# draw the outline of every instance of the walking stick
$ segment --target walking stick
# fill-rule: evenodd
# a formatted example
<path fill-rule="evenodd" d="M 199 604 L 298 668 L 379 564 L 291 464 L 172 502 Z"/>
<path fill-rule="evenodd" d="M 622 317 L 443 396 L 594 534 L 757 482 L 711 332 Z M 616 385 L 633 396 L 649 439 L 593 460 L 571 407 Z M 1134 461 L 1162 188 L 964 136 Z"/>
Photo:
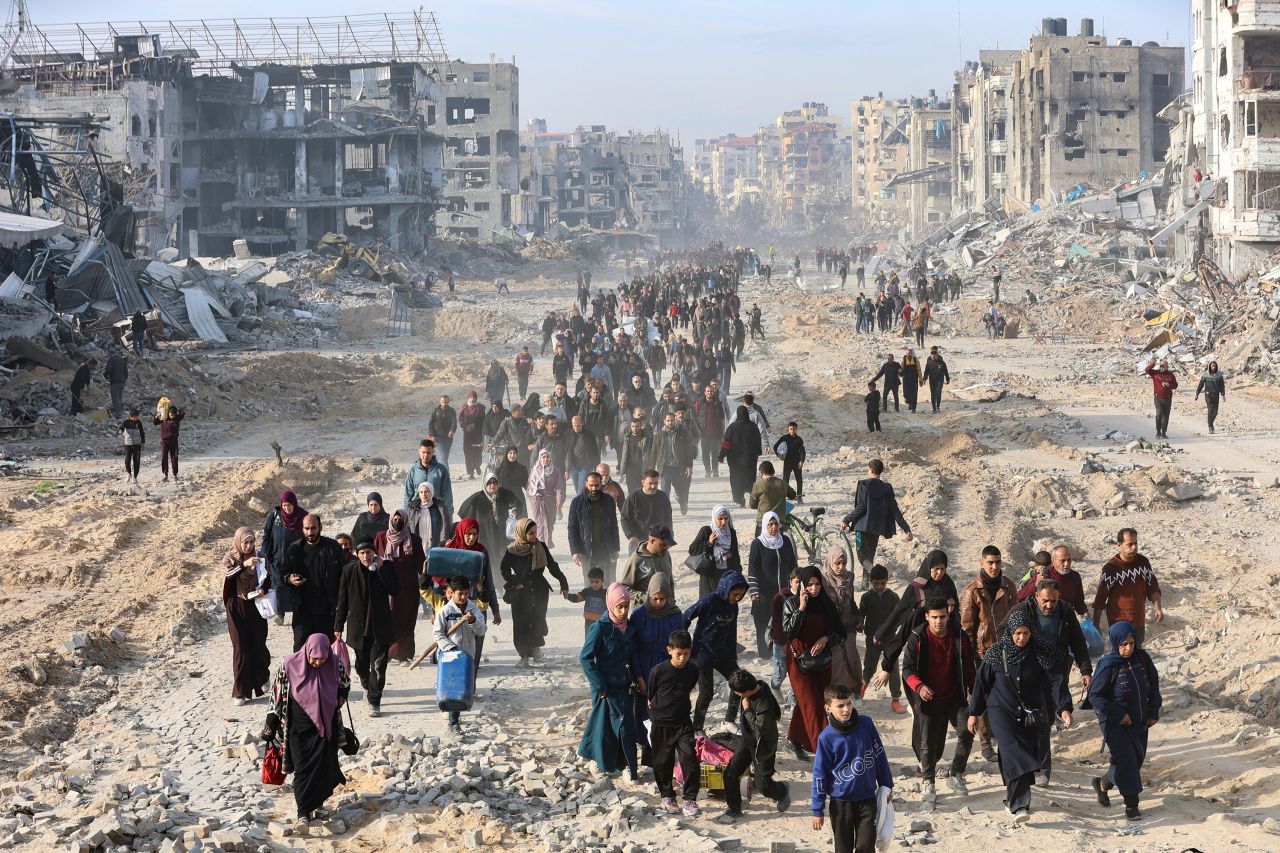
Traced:
<path fill-rule="evenodd" d="M 425 659 L 438 648 L 438 641 L 433 643 L 410 665 L 409 669 L 416 669 L 420 664 Z M 464 625 L 469 624 L 464 620 L 460 620 L 446 632 L 446 637 L 452 636 L 457 631 Z"/>

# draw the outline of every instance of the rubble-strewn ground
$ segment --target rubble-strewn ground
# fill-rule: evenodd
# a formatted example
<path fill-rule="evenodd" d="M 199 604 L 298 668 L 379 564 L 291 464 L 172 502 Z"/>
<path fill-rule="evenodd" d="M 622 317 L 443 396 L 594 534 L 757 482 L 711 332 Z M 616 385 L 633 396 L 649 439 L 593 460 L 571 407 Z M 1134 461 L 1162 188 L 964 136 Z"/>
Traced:
<path fill-rule="evenodd" d="M 572 290 L 564 280 L 515 281 L 513 299 L 497 300 L 489 282 L 465 286 L 419 337 L 354 341 L 340 350 L 161 357 L 139 370 L 149 385 L 129 396 L 151 408 L 162 390 L 187 406 L 182 483 L 160 483 L 154 446 L 149 444 L 140 491 L 124 487 L 109 423 L 49 417 L 30 441 L 7 436 L 4 457 L 20 461 L 0 481 L 0 547 L 13 557 L 0 571 L 0 646 L 11 676 L 0 684 L 0 844 L 41 851 L 100 845 L 142 850 L 211 849 L 374 850 L 418 844 L 426 849 L 488 846 L 512 850 L 713 850 L 766 850 L 775 837 L 829 850 L 829 834 L 808 828 L 806 769 L 788 755 L 779 762 L 797 803 L 786 816 L 754 803 L 745 821 L 729 829 L 711 822 L 720 805 L 705 799 L 706 818 L 658 818 L 652 785 L 604 780 L 573 757 L 587 701 L 575 656 L 582 637 L 578 606 L 553 601 L 548 664 L 538 671 L 517 671 L 507 623 L 490 630 L 476 712 L 464 716 L 465 742 L 449 743 L 433 700 L 434 672 L 392 667 L 381 719 L 369 719 L 357 688 L 354 724 L 366 747 L 346 764 L 351 782 L 332 802 L 335 819 L 305 839 L 291 834 L 292 796 L 260 785 L 256 760 L 264 702 L 236 708 L 229 699 L 229 646 L 221 614 L 217 561 L 238 524 L 258 525 L 282 488 L 290 488 L 334 530 L 347 528 L 374 487 L 393 505 L 434 397 L 478 385 L 491 351 L 507 362 L 521 343 L 537 344 L 536 324 L 547 309 L 567 307 Z M 900 588 L 928 548 L 945 547 L 959 583 L 972 578 L 981 546 L 996 542 L 1014 571 L 1047 542 L 1070 543 L 1090 588 L 1118 527 L 1135 526 L 1165 588 L 1166 620 L 1147 634 L 1163 678 L 1166 714 L 1152 736 L 1141 825 L 1097 807 L 1087 783 L 1104 761 L 1091 713 L 1058 738 L 1054 782 L 1033 794 L 1034 819 L 1026 829 L 1006 825 L 997 769 L 976 757 L 964 802 L 942 791 L 935 814 L 920 815 L 916 782 L 899 772 L 899 835 L 912 846 L 935 840 L 947 850 L 1077 849 L 1087 851 L 1273 850 L 1280 846 L 1280 786 L 1273 776 L 1280 718 L 1280 632 L 1270 540 L 1280 529 L 1280 457 L 1271 416 L 1278 399 L 1273 387 L 1233 382 L 1214 437 L 1185 389 L 1175 403 L 1169 448 L 1134 444 L 1151 436 L 1150 387 L 1110 315 L 1081 297 L 1025 310 L 1037 323 L 1062 327 L 1067 339 L 988 341 L 982 334 L 978 293 L 959 304 L 962 336 L 939 336 L 953 376 L 940 415 L 888 413 L 882 434 L 863 433 L 862 392 L 886 351 L 904 346 L 898 336 L 853 336 L 847 295 L 787 295 L 749 287 L 745 297 L 766 307 L 767 343 L 750 345 L 734 390 L 753 388 L 774 421 L 797 418 L 809 447 L 808 502 L 842 512 L 868 457 L 881 456 L 917 538 L 892 540 L 882 554 Z M 879 694 L 860 704 L 880 725 L 895 771 L 911 764 L 908 722 Z M 690 516 L 677 521 L 678 552 L 727 493 L 727 479 L 704 481 L 697 463 Z M 276 661 L 289 650 L 289 630 L 273 627 L 270 643 Z M 462 475 L 459 446 L 453 460 L 458 500 L 477 488 Z M 65 383 L 67 377 L 38 372 L 5 385 L 3 398 L 22 381 Z M 676 598 L 691 604 L 696 583 L 681 569 Z M 540 359 L 534 388 L 550 383 L 549 360 Z M 735 519 L 744 543 L 753 519 L 741 512 Z M 556 554 L 573 583 L 579 583 L 567 553 Z M 907 831 L 918 818 L 930 821 L 930 833 Z"/>

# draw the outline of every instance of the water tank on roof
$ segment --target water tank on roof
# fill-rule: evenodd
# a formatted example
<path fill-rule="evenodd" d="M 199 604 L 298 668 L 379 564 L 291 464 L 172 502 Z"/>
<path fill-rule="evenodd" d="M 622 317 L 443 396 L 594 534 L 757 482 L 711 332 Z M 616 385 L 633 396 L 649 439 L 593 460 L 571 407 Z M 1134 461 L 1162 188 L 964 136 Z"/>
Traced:
<path fill-rule="evenodd" d="M 1055 18 L 1055 25 L 1056 35 L 1064 37 L 1068 35 L 1067 24 L 1067 19 L 1064 17 Z"/>
<path fill-rule="evenodd" d="M 1122 38 L 1117 40 L 1117 46 L 1126 47 L 1134 46 L 1133 45 L 1132 39 Z"/>
<path fill-rule="evenodd" d="M 1094 36 L 1094 20 L 1091 18 L 1081 18 L 1079 35 L 1083 37 L 1090 37 Z"/>
<path fill-rule="evenodd" d="M 1052 36 L 1056 34 L 1056 23 L 1054 18 L 1050 17 L 1042 18 L 1042 28 L 1041 32 L 1042 36 Z"/>
<path fill-rule="evenodd" d="M 1148 41 L 1143 43 L 1142 47 L 1147 48 L 1154 48 L 1160 46 L 1158 42 L 1152 41 Z"/>

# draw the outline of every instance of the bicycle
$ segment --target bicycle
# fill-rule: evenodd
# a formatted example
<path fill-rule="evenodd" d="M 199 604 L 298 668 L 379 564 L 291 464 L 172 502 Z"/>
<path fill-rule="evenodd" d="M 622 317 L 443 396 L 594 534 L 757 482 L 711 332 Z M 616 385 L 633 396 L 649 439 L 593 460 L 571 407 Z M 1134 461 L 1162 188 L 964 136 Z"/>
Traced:
<path fill-rule="evenodd" d="M 818 506 L 808 508 L 811 518 L 808 522 L 794 513 L 793 505 L 788 501 L 787 531 L 791 536 L 796 544 L 803 547 L 808 556 L 809 564 L 821 565 L 828 550 L 834 546 L 841 547 L 845 553 L 847 564 L 851 569 L 855 564 L 856 551 L 850 537 L 842 529 L 827 527 L 823 519 L 827 508 Z"/>

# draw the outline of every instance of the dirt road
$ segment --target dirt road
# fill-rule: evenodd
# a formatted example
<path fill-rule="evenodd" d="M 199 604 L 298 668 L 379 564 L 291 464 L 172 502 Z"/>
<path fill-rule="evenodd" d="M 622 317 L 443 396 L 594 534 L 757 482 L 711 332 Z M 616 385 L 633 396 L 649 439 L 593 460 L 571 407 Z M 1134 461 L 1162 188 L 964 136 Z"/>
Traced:
<path fill-rule="evenodd" d="M 466 289 L 428 341 L 370 342 L 334 353 L 272 354 L 298 403 L 277 414 L 270 389 L 251 397 L 263 414 L 216 421 L 218 439 L 185 460 L 182 484 L 157 484 L 154 471 L 144 472 L 142 495 L 124 487 L 114 465 L 51 460 L 38 473 L 69 472 L 69 487 L 34 496 L 34 480 L 3 483 L 8 504 L 0 546 L 20 558 L 6 570 L 1 650 L 14 666 L 3 700 L 7 816 L 0 823 L 20 849 L 64 849 L 105 816 L 180 842 L 235 830 L 246 848 L 374 850 L 418 832 L 418 842 L 440 850 L 464 828 L 484 830 L 483 843 L 508 849 L 697 848 L 696 834 L 739 839 L 741 849 L 766 850 L 771 838 L 791 838 L 807 849 L 829 849 L 830 837 L 808 829 L 806 769 L 789 757 L 779 765 L 797 800 L 787 816 L 756 806 L 731 830 L 710 822 L 719 807 L 677 829 L 652 814 L 631 818 L 626 836 L 540 835 L 538 826 L 473 810 L 461 817 L 411 797 L 387 798 L 388 753 L 406 740 L 444 761 L 423 739 L 445 738 L 444 716 L 434 709 L 434 671 L 391 668 L 382 717 L 371 720 L 356 688 L 354 725 L 372 751 L 351 761 L 349 790 L 334 803 L 344 824 L 338 837 L 284 836 L 293 803 L 288 793 L 262 788 L 253 759 L 265 704 L 231 705 L 229 655 L 214 566 L 239 524 L 258 525 L 282 488 L 293 488 L 331 532 L 349 528 L 366 492 L 378 488 L 391 505 L 438 393 L 460 396 L 480 378 L 490 351 L 507 361 L 548 309 L 567 307 L 572 290 L 522 283 L 511 301 Z M 1266 485 L 1280 472 L 1270 388 L 1249 388 L 1228 397 L 1216 436 L 1207 436 L 1187 393 L 1175 403 L 1170 450 L 1125 450 L 1131 440 L 1151 435 L 1150 382 L 1133 372 L 1134 353 L 1106 341 L 1047 344 L 968 337 L 940 338 L 953 377 L 941 414 L 889 412 L 878 435 L 864 433 L 861 394 L 886 352 L 904 345 L 896 336 L 852 336 L 849 297 L 749 290 L 765 310 L 768 341 L 749 347 L 734 390 L 753 389 L 775 423 L 798 420 L 810 453 L 805 486 L 809 502 L 842 514 L 868 457 L 882 457 L 918 538 L 892 541 L 881 553 L 899 589 L 929 547 L 947 548 L 958 584 L 972 579 L 983 544 L 1001 545 L 1012 573 L 1045 543 L 1068 542 L 1091 592 L 1117 527 L 1134 525 L 1165 589 L 1166 620 L 1147 634 L 1163 679 L 1165 710 L 1147 761 L 1144 823 L 1134 826 L 1094 803 L 1088 781 L 1103 765 L 1096 725 L 1087 711 L 1056 742 L 1054 781 L 1033 794 L 1034 819 L 1023 829 L 1006 825 L 997 768 L 974 755 L 964 801 L 940 793 L 937 812 L 920 815 L 917 782 L 898 773 L 900 830 L 923 818 L 945 850 L 1024 850 L 1029 844 L 1079 850 L 1273 850 L 1279 845 L 1280 785 L 1274 779 L 1280 627 L 1271 591 L 1279 581 L 1268 546 L 1280 529 L 1280 492 Z M 517 671 L 507 623 L 491 629 L 479 685 L 483 699 L 464 720 L 469 745 L 525 749 L 539 767 L 571 770 L 586 693 L 576 658 L 583 633 L 579 608 L 553 598 L 548 662 L 539 670 Z M 727 494 L 727 479 L 705 480 L 696 462 L 689 516 L 677 519 L 678 565 L 691 536 Z M 910 763 L 909 719 L 892 713 L 883 694 L 859 704 L 879 725 L 896 772 Z M 651 784 L 618 783 L 623 794 L 657 805 Z M 289 630 L 273 627 L 269 644 L 276 661 L 289 650 Z M 1204 497 L 1179 503 L 1165 493 L 1178 482 L 1195 486 Z M 691 605 L 697 583 L 681 569 L 676 600 Z M 453 459 L 457 500 L 477 489 Z M 993 402 L 966 402 L 984 395 L 967 389 L 990 382 L 1004 392 Z M 754 518 L 744 511 L 734 518 L 745 551 Z M 533 388 L 550 386 L 549 360 L 540 358 Z M 555 555 L 576 586 L 575 570 L 562 547 Z M 86 633 L 79 652 L 63 648 L 76 632 Z M 284 447 L 284 467 L 273 460 L 272 440 Z M 429 624 L 419 622 L 419 645 L 429 642 Z M 739 639 L 750 644 L 745 611 Z M 742 661 L 762 675 L 768 664 Z"/>

